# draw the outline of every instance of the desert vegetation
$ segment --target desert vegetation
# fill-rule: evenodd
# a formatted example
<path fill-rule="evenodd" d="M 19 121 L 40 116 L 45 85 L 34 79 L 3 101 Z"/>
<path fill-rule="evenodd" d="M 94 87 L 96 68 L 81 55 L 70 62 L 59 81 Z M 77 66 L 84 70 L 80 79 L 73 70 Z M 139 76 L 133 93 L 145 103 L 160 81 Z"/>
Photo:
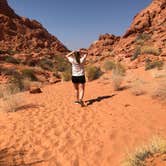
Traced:
<path fill-rule="evenodd" d="M 114 90 L 119 91 L 117 90 L 121 90 L 121 85 L 123 81 L 124 75 L 125 77 L 126 70 L 124 66 L 120 63 L 119 62 L 117 63 L 116 64 L 112 71 L 112 85 L 114 89 Z"/>
<path fill-rule="evenodd" d="M 111 70 L 115 68 L 116 64 L 114 61 L 105 61 L 103 67 L 105 71 L 107 71 Z"/>
<path fill-rule="evenodd" d="M 158 155 L 159 156 L 165 154 L 166 154 L 166 140 L 162 138 L 158 137 L 154 137 L 150 142 L 149 144 L 145 145 L 142 146 L 137 148 L 133 153 L 126 155 L 128 156 L 126 160 L 125 160 L 123 165 L 121 166 L 146 166 L 146 163 L 147 159 L 152 158 L 154 158 L 157 153 Z M 151 164 L 153 164 L 153 159 L 152 162 Z M 163 161 L 164 163 L 164 160 Z"/>
<path fill-rule="evenodd" d="M 153 89 L 152 94 L 152 98 L 157 99 L 164 103 L 166 103 L 166 78 L 162 78 L 164 79 L 159 80 L 157 86 Z"/>
<path fill-rule="evenodd" d="M 100 67 L 92 66 L 87 66 L 86 71 L 86 75 L 89 81 L 90 81 L 94 80 L 98 78 L 102 75 L 102 71 L 101 71 Z"/>
<path fill-rule="evenodd" d="M 153 61 L 147 58 L 145 62 L 145 70 L 148 70 L 156 68 L 160 70 L 161 69 L 163 68 L 164 64 L 165 63 L 161 60 L 155 60 Z"/>
<path fill-rule="evenodd" d="M 133 95 L 138 96 L 142 95 L 146 93 L 145 86 L 144 88 L 145 81 L 142 80 L 137 78 L 138 79 L 133 80 L 131 83 L 131 88 L 130 88 Z"/>
<path fill-rule="evenodd" d="M 13 84 L 7 84 L 5 85 L 0 85 L 0 99 L 1 104 L 0 109 L 1 111 L 10 112 L 14 112 L 22 106 L 23 106 L 24 103 L 20 93 L 17 92 L 21 92 L 20 91 L 19 87 L 18 87 Z"/>

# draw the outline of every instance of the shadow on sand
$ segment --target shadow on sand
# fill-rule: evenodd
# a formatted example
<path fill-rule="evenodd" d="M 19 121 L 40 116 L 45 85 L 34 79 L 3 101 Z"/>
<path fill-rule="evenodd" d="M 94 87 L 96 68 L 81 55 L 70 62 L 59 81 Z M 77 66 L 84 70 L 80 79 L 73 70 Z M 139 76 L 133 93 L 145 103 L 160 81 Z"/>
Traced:
<path fill-rule="evenodd" d="M 40 108 L 45 106 L 41 105 L 33 104 L 28 104 L 26 105 L 20 106 L 16 108 L 15 112 L 27 109 Z"/>
<path fill-rule="evenodd" d="M 86 100 L 85 102 L 87 106 L 90 105 L 94 104 L 93 103 L 102 101 L 102 100 L 114 97 L 116 94 L 111 94 L 113 95 L 101 96 L 100 96 L 94 99 Z"/>
<path fill-rule="evenodd" d="M 22 150 L 18 151 L 13 147 L 8 147 L 10 148 L 5 148 L 0 150 L 0 166 L 29 166 L 34 164 L 38 164 L 44 162 L 41 160 L 42 161 L 37 160 L 33 162 L 29 163 L 25 163 L 24 160 L 24 158 L 26 154 L 26 152 Z"/>

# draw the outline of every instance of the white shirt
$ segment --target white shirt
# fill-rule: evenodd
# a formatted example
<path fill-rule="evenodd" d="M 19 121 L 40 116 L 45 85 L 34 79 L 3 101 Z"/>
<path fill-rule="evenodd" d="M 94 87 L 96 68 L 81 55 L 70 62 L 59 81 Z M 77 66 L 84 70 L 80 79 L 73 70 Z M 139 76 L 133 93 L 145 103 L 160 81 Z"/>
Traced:
<path fill-rule="evenodd" d="M 78 63 L 74 57 L 68 57 L 69 62 L 72 64 L 72 76 L 83 76 L 85 74 L 84 71 L 84 62 L 86 58 L 86 53 L 84 56 L 80 58 L 80 64 Z"/>

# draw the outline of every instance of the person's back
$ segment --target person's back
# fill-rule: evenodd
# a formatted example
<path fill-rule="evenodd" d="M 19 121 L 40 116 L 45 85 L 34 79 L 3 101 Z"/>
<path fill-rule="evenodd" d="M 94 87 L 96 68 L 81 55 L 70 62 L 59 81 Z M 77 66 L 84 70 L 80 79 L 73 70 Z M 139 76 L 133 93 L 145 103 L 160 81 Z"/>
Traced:
<path fill-rule="evenodd" d="M 83 76 L 85 74 L 84 69 L 84 63 L 86 56 L 85 54 L 84 56 L 80 58 L 80 62 L 77 62 L 76 58 L 72 57 L 69 57 L 68 59 L 69 61 L 72 65 L 72 76 Z"/>
<path fill-rule="evenodd" d="M 74 87 L 76 91 L 76 96 L 77 100 L 74 102 L 77 103 L 81 104 L 82 107 L 84 104 L 82 100 L 83 100 L 85 86 L 85 82 L 86 82 L 85 78 L 84 63 L 87 55 L 86 54 L 81 57 L 80 53 L 78 51 L 76 52 L 72 52 L 66 55 L 66 57 L 72 65 L 72 80 Z M 75 54 L 74 55 L 74 56 L 71 55 Z"/>

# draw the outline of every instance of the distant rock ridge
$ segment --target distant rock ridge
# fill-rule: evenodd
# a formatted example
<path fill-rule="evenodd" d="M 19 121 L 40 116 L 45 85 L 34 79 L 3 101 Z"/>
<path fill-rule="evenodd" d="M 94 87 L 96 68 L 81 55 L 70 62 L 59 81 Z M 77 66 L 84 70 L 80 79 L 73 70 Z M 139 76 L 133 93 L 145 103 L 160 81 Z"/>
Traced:
<path fill-rule="evenodd" d="M 55 52 L 56 51 L 61 52 L 65 52 L 69 50 L 54 36 L 49 33 L 39 22 L 35 20 L 31 20 L 27 18 L 18 16 L 14 11 L 8 4 L 6 0 L 0 0 L 0 49 L 4 50 L 9 49 L 13 50 L 17 50 L 21 52 L 27 51 L 28 52 L 32 52 L 37 50 L 37 52 L 42 52 L 42 50 Z"/>
<path fill-rule="evenodd" d="M 93 43 L 92 43 L 88 49 L 88 54 L 94 58 L 96 55 L 96 60 L 97 59 L 100 60 L 105 59 L 102 57 L 109 57 L 106 59 L 112 59 L 120 61 L 125 61 L 127 64 L 134 63 L 130 61 L 131 56 L 133 56 L 139 47 L 139 49 L 146 47 L 145 49 L 150 49 L 153 51 L 157 52 L 158 56 L 154 58 L 157 59 L 166 59 L 166 0 L 153 0 L 146 8 L 141 11 L 134 17 L 132 22 L 130 26 L 126 31 L 123 36 L 119 37 L 112 37 L 112 41 L 110 40 L 110 36 L 115 36 L 111 34 L 106 34 L 108 35 L 104 36 L 104 40 L 99 39 Z M 143 56 L 145 58 L 140 60 L 138 57 L 138 60 L 140 64 L 145 61 L 145 60 L 147 56 Z M 99 56 L 102 58 L 97 58 Z"/>

